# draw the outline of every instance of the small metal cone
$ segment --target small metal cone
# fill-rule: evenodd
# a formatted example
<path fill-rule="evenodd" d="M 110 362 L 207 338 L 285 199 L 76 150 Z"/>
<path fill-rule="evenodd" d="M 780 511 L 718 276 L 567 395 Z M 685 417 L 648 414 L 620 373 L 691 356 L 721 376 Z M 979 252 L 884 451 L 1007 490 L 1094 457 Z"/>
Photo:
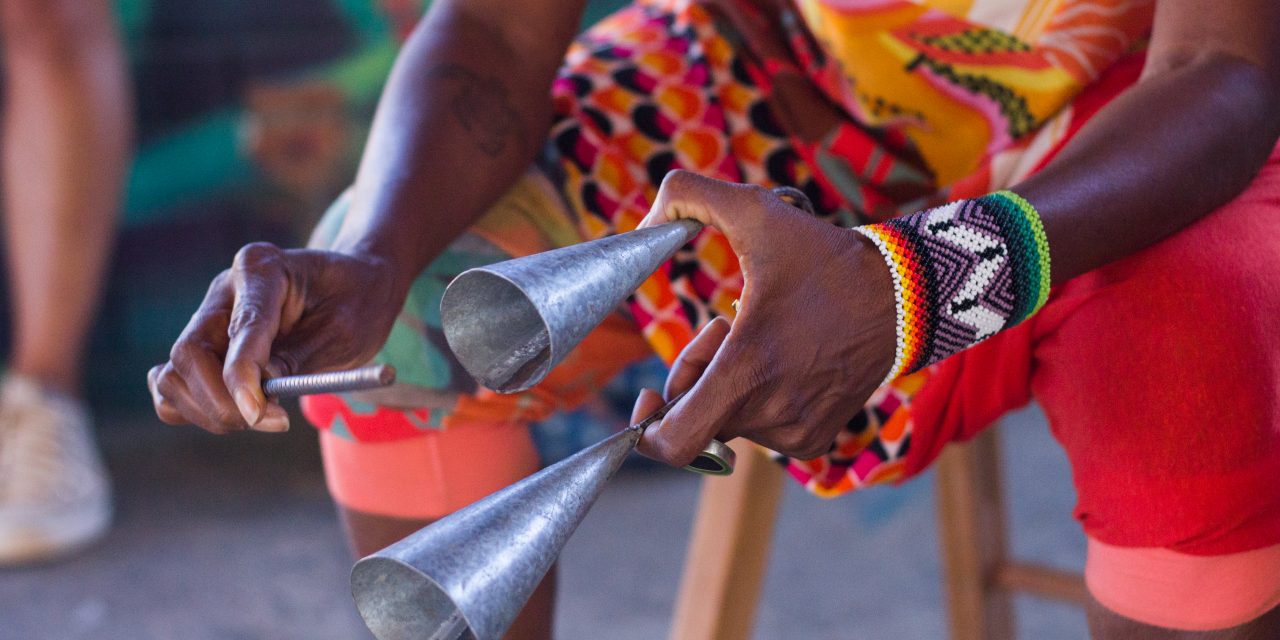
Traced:
<path fill-rule="evenodd" d="M 469 323 L 474 320 L 464 313 L 455 318 L 444 312 L 445 334 L 464 368 L 488 387 L 503 393 L 512 393 L 530 388 L 575 347 L 683 245 L 695 236 L 701 225 L 691 220 L 674 223 L 621 234 L 478 268 L 512 282 L 547 325 L 550 333 L 547 337 L 555 360 L 536 377 L 513 375 L 527 360 L 514 360 L 501 368 L 502 374 L 491 375 L 492 364 L 487 358 L 471 361 L 471 350 L 458 348 L 451 335 L 454 331 L 462 333 L 468 330 L 453 326 L 454 322 Z M 445 299 L 475 297 L 460 278 L 446 290 Z M 474 308 L 473 313 L 493 315 L 488 309 Z M 487 349 L 482 352 L 488 356 L 495 350 Z M 529 354 L 540 352 L 533 348 Z"/>
<path fill-rule="evenodd" d="M 563 249 L 566 256 L 580 267 L 576 274 L 563 269 L 566 278 L 549 286 L 543 284 L 542 291 L 531 296 L 531 301 L 547 314 L 550 309 L 538 296 L 572 300 L 568 303 L 562 302 L 560 311 L 575 318 L 573 329 L 552 337 L 561 354 L 567 354 L 611 313 L 615 311 L 638 287 L 696 233 L 687 233 L 684 226 L 667 225 L 662 228 L 652 228 L 639 232 L 625 233 Z M 525 291 L 536 292 L 540 288 L 531 284 Z M 554 264 L 546 271 L 558 271 Z"/>
<path fill-rule="evenodd" d="M 428 636 L 447 621 L 450 613 L 399 597 L 403 593 L 444 592 L 466 620 L 477 640 L 498 640 L 504 634 L 605 486 L 634 446 L 637 434 L 626 430 L 427 527 L 358 563 L 352 573 L 352 591 L 365 622 L 380 640 Z M 388 570 L 387 561 L 413 567 L 414 571 Z M 394 599 L 398 604 L 392 607 L 386 604 Z"/>

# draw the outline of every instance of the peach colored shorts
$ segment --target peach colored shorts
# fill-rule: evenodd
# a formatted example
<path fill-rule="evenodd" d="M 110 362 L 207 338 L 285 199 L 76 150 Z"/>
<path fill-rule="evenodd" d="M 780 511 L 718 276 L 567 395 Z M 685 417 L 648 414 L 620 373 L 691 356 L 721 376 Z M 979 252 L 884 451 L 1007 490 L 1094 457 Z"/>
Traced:
<path fill-rule="evenodd" d="M 1280 604 L 1280 545 L 1227 555 L 1199 556 L 1180 553 L 1161 548 L 1126 548 L 1113 546 L 1088 538 L 1085 584 L 1095 599 L 1106 608 L 1122 616 L 1153 626 L 1190 631 L 1211 631 L 1231 628 L 1256 619 Z"/>
<path fill-rule="evenodd" d="M 465 428 L 433 430 L 415 438 L 381 443 L 355 442 L 326 431 L 319 432 L 328 486 L 334 500 L 343 507 L 368 514 L 391 515 L 404 519 L 433 520 L 461 508 L 538 470 L 540 461 L 527 425 L 519 423 L 470 423 Z"/>

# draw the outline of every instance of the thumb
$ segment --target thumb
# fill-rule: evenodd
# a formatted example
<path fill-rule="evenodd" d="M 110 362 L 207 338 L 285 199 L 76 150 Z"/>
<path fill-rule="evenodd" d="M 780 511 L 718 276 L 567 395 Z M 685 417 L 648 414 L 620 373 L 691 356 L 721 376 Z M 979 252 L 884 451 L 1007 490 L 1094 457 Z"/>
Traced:
<path fill-rule="evenodd" d="M 263 371 L 268 365 L 273 344 L 279 331 L 282 309 L 288 290 L 287 276 L 280 263 L 283 256 L 280 249 L 265 243 L 256 243 L 244 247 L 237 255 L 231 273 L 234 290 L 234 303 L 228 327 L 229 344 L 223 371 L 224 382 L 247 423 L 252 427 L 266 416 L 268 404 L 261 387 Z"/>

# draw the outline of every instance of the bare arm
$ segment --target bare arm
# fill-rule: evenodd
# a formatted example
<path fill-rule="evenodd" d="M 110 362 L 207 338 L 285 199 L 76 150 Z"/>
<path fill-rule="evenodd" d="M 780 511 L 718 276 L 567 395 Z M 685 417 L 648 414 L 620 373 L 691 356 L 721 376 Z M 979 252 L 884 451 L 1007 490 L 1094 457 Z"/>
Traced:
<path fill-rule="evenodd" d="M 1183 228 L 1239 194 L 1257 172 L 1280 136 L 1280 4 L 1270 0 L 1164 0 L 1157 5 L 1154 31 L 1142 80 L 1099 112 L 1041 172 L 1014 188 L 1041 212 L 1052 255 L 1054 283 L 1060 283 L 1150 245 Z"/>
<path fill-rule="evenodd" d="M 442 0 L 434 4 L 401 53 L 383 95 L 357 177 L 352 209 L 331 250 L 366 253 L 390 260 L 402 290 L 438 254 L 481 215 L 529 165 L 545 135 L 551 120 L 550 84 L 580 21 L 585 0 L 520 0 Z"/>

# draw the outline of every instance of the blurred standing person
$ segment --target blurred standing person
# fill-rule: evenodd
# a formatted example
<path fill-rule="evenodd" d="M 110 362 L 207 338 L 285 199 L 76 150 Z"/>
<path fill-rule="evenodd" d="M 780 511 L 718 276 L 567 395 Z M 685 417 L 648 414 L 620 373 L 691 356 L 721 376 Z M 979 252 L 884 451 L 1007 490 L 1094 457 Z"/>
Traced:
<path fill-rule="evenodd" d="M 80 392 L 82 353 L 100 297 L 132 141 L 131 99 L 123 47 L 109 0 L 0 0 L 0 32 L 4 72 L 3 163 L 3 211 L 14 320 L 12 360 L 0 386 L 0 565 L 47 559 L 75 550 L 104 534 L 111 520 L 111 490 L 91 429 L 91 419 Z"/>

